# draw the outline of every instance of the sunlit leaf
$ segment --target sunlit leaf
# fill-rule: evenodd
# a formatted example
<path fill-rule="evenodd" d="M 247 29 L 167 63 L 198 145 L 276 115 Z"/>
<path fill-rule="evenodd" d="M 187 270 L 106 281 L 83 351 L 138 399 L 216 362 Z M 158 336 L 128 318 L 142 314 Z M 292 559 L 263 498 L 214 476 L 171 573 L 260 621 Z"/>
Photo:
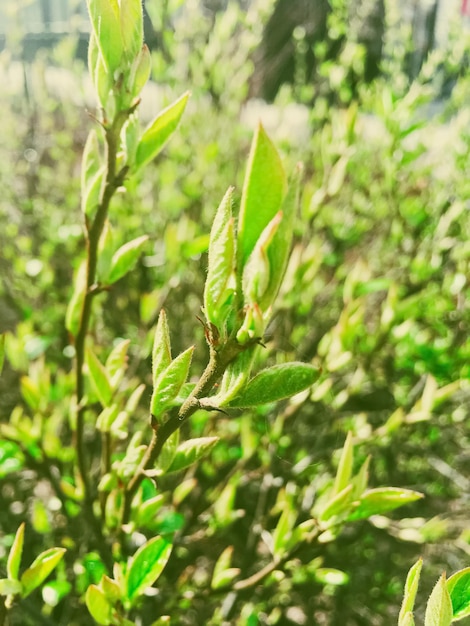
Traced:
<path fill-rule="evenodd" d="M 446 585 L 451 598 L 453 613 L 453 620 L 456 621 L 462 619 L 470 614 L 470 568 L 465 568 L 452 575 L 447 581 Z"/>
<path fill-rule="evenodd" d="M 23 586 L 23 590 L 22 597 L 26 597 L 44 581 L 58 564 L 66 551 L 64 548 L 52 548 L 40 554 L 35 560 L 30 567 L 25 570 L 20 579 Z"/>
<path fill-rule="evenodd" d="M 160 535 L 151 539 L 139 548 L 130 561 L 126 575 L 127 589 L 127 596 L 131 603 L 158 579 L 166 564 L 170 556 L 172 548 L 172 544 Z"/>
<path fill-rule="evenodd" d="M 119 248 L 113 256 L 111 263 L 111 266 L 108 278 L 108 282 L 112 284 L 121 278 L 133 268 L 141 253 L 141 249 L 143 245 L 148 239 L 148 235 L 143 235 L 125 244 Z"/>
<path fill-rule="evenodd" d="M 167 473 L 179 471 L 188 467 L 205 455 L 215 446 L 219 439 L 218 437 L 203 437 L 186 440 L 179 445 L 176 451 L 171 464 L 167 470 Z"/>
<path fill-rule="evenodd" d="M 139 168 L 156 157 L 158 153 L 162 150 L 166 143 L 177 127 L 184 111 L 190 94 L 186 93 L 160 113 L 147 128 L 144 132 L 138 146 L 135 167 Z"/>
<path fill-rule="evenodd" d="M 18 580 L 19 569 L 21 560 L 24 542 L 24 537 L 25 525 L 23 522 L 18 528 L 12 546 L 11 546 L 7 562 L 7 574 L 8 578 L 14 580 Z"/>
<path fill-rule="evenodd" d="M 348 521 L 363 519 L 375 514 L 379 514 L 390 511 L 423 498 L 423 494 L 412 490 L 388 487 L 384 488 L 372 489 L 364 492 L 355 508 L 347 517 Z"/>
<path fill-rule="evenodd" d="M 270 368 L 263 370 L 254 377 L 227 405 L 231 407 L 249 407 L 277 401 L 286 398 L 290 397 L 302 391 L 312 385 L 317 379 L 319 375 L 318 369 L 308 363 L 294 362 L 290 363 L 276 365 Z"/>
<path fill-rule="evenodd" d="M 424 626 L 449 626 L 452 621 L 453 614 L 451 598 L 447 589 L 445 573 L 443 574 L 435 586 L 428 600 L 425 613 L 425 619 Z"/>

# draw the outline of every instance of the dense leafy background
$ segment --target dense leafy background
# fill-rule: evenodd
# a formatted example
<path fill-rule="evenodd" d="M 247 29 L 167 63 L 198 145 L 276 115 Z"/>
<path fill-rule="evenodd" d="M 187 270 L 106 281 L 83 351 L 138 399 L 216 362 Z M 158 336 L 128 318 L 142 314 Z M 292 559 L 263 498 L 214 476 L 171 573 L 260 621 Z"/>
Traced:
<path fill-rule="evenodd" d="M 155 596 L 146 599 L 140 611 L 146 623 L 161 612 L 176 616 L 177 624 L 314 624 L 385 625 L 395 621 L 406 571 L 419 554 L 426 556 L 430 572 L 428 590 L 441 570 L 453 571 L 468 564 L 470 545 L 468 529 L 470 356 L 469 261 L 470 257 L 468 76 L 454 77 L 466 54 L 463 37 L 449 39 L 449 49 L 433 56 L 414 83 L 407 82 L 396 43 L 402 35 L 390 25 L 382 76 L 336 107 L 321 97 L 306 114 L 306 127 L 299 137 L 285 121 L 268 122 L 295 101 L 309 100 L 312 86 L 299 83 L 279 91 L 275 110 L 258 105 L 290 171 L 299 159 L 305 164 L 304 188 L 294 247 L 282 293 L 259 358 L 269 364 L 301 359 L 323 368 L 310 396 L 248 412 L 233 410 L 230 415 L 197 413 L 188 428 L 194 436 L 218 434 L 222 439 L 210 455 L 186 476 L 166 477 L 161 487 L 166 499 L 149 532 L 184 532 Z M 79 596 L 100 574 L 98 561 L 80 551 L 80 528 L 68 525 L 48 482 L 60 467 L 66 476 L 68 450 L 59 444 L 67 429 L 61 418 L 70 390 L 71 351 L 63 323 L 74 270 L 83 254 L 79 192 L 80 155 L 93 119 L 58 86 L 50 86 L 47 68 L 61 66 L 84 94 L 84 66 L 73 58 L 74 39 L 24 65 L 25 90 L 1 90 L 2 136 L 0 143 L 0 330 L 14 333 L 7 338 L 7 361 L 0 383 L 0 416 L 3 423 L 23 411 L 33 419 L 34 411 L 20 380 L 31 365 L 47 390 L 41 401 L 41 413 L 49 419 L 42 444 L 58 462 L 49 470 L 39 464 L 35 442 L 0 441 L 0 557 L 4 555 L 21 520 L 29 521 L 25 550 L 29 558 L 55 544 L 71 548 L 46 597 L 51 624 L 88 624 Z M 245 104 L 251 60 L 269 2 L 248 13 L 232 4 L 215 18 L 191 2 L 186 9 L 158 13 L 157 2 L 147 3 L 157 31 L 165 31 L 162 48 L 153 52 L 153 77 L 159 89 L 144 96 L 144 111 L 170 102 L 188 88 L 193 91 L 189 112 L 165 153 L 117 197 L 111 210 L 115 238 L 122 243 L 145 233 L 151 236 L 138 267 L 98 300 L 95 339 L 106 355 L 117 337 L 130 338 L 130 380 L 150 384 L 151 333 L 162 305 L 169 312 L 174 354 L 197 342 L 193 368 L 200 371 L 205 357 L 203 331 L 196 319 L 202 303 L 210 222 L 226 187 L 234 182 L 239 193 L 251 135 Z M 265 557 L 258 529 L 274 527 L 287 501 L 303 516 L 334 474 L 338 452 L 349 429 L 355 434 L 360 460 L 372 453 L 371 484 L 404 486 L 422 491 L 427 497 L 390 520 L 379 516 L 347 527 L 335 541 L 300 552 L 289 576 L 232 597 L 206 592 L 215 561 L 227 545 L 234 545 L 232 565 L 245 571 Z M 36 623 L 41 597 L 32 595 L 17 623 Z M 129 428 L 138 431 L 146 422 L 147 393 Z M 347 574 L 335 579 L 317 575 L 318 560 Z M 325 61 L 324 76 L 332 78 L 345 67 L 340 61 Z M 441 88 L 450 75 L 455 84 L 448 100 L 441 99 Z M 6 49 L 0 58 L 1 70 L 6 73 L 13 51 Z M 46 358 L 51 382 L 41 373 Z"/>

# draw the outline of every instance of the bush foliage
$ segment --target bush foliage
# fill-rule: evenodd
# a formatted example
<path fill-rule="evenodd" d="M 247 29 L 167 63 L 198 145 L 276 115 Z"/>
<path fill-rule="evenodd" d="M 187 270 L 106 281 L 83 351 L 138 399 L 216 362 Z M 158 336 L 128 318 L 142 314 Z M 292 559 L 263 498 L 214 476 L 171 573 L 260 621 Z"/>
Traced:
<path fill-rule="evenodd" d="M 467 417 L 470 395 L 468 149 L 468 77 L 458 78 L 450 100 L 433 113 L 440 86 L 465 58 L 464 39 L 450 39 L 449 50 L 430 57 L 418 80 L 409 85 L 401 71 L 400 33 L 390 25 L 382 77 L 358 89 L 358 97 L 338 107 L 319 97 L 299 140 L 289 125 L 270 127 L 268 118 L 312 90 L 301 83 L 280 92 L 274 109 L 259 108 L 267 122 L 252 131 L 241 122 L 252 53 L 272 3 L 259 1 L 243 12 L 235 2 L 212 18 L 196 3 L 150 1 L 145 5 L 162 39 L 161 50 L 151 53 L 143 43 L 141 6 L 138 0 L 87 0 L 92 28 L 88 65 L 97 107 L 93 113 L 70 103 L 68 94 L 49 94 L 50 63 L 61 64 L 84 92 L 84 68 L 67 53 L 74 40 L 63 42 L 47 61 L 39 58 L 24 68 L 29 97 L 5 90 L 1 98 L 4 123 L 0 171 L 2 194 L 0 313 L 1 326 L 0 437 L 0 624 L 224 625 L 289 624 L 415 624 L 430 626 L 445 626 L 469 614 L 466 502 Z M 336 64 L 325 60 L 321 74 L 332 86 L 347 66 L 346 52 Z M 422 561 L 424 556 L 428 571 L 418 590 Z M 338 7 L 329 28 L 337 28 L 342 14 Z M 454 574 L 431 585 L 444 569 Z M 354 47 L 357 73 L 361 48 Z M 6 72 L 9 51 L 0 60 Z"/>

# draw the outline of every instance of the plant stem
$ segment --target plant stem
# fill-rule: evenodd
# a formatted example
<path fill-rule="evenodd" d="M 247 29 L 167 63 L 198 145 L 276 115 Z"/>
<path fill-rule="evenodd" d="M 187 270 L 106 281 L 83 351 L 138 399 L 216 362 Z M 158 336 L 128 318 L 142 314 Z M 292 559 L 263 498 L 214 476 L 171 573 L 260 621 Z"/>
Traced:
<path fill-rule="evenodd" d="M 90 468 L 87 462 L 84 437 L 86 408 L 83 402 L 85 394 L 85 383 L 84 370 L 86 338 L 89 330 L 92 310 L 92 302 L 95 295 L 100 292 L 96 288 L 99 241 L 107 218 L 111 200 L 117 188 L 123 185 L 127 172 L 127 167 L 117 173 L 116 166 L 120 134 L 123 125 L 133 109 L 118 112 L 111 125 L 105 127 L 106 169 L 106 178 L 102 196 L 91 224 L 86 223 L 86 243 L 87 249 L 86 282 L 85 295 L 75 345 L 76 354 L 75 365 L 77 412 L 75 442 L 78 470 L 83 485 L 84 495 L 84 513 L 87 520 L 100 544 L 104 546 L 105 542 L 101 527 L 93 510 L 94 491 L 90 479 Z"/>
<path fill-rule="evenodd" d="M 132 500 L 145 476 L 145 470 L 149 469 L 155 465 L 166 441 L 193 413 L 201 407 L 199 400 L 205 397 L 211 391 L 215 384 L 223 375 L 227 367 L 246 346 L 242 347 L 234 340 L 229 340 L 220 351 L 216 351 L 211 345 L 209 362 L 196 386 L 178 411 L 171 413 L 169 419 L 162 424 L 152 423 L 153 431 L 151 440 L 139 467 L 131 480 L 128 484 L 125 491 L 121 526 L 127 524 L 130 518 Z"/>

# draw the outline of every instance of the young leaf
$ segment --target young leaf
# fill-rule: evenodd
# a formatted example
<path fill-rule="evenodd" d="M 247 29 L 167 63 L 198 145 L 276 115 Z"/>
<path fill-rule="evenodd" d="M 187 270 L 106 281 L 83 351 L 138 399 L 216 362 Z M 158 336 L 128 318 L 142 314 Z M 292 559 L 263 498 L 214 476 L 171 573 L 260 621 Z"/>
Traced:
<path fill-rule="evenodd" d="M 109 376 L 112 388 L 116 389 L 122 379 L 127 363 L 127 353 L 130 342 L 130 340 L 122 340 L 113 348 L 106 361 L 105 368 Z"/>
<path fill-rule="evenodd" d="M 155 383 L 153 393 L 151 400 L 151 414 L 156 417 L 162 413 L 172 402 L 177 396 L 188 375 L 190 365 L 194 347 L 192 346 L 175 358 L 159 377 Z"/>
<path fill-rule="evenodd" d="M 167 141 L 176 129 L 186 106 L 190 93 L 186 93 L 164 110 L 158 115 L 144 132 L 137 149 L 135 168 L 139 168 L 157 156 L 157 155 L 163 148 Z"/>
<path fill-rule="evenodd" d="M 132 602 L 157 580 L 164 568 L 170 556 L 172 548 L 172 544 L 161 536 L 158 536 L 151 539 L 139 548 L 130 561 L 126 575 L 127 598 Z"/>
<path fill-rule="evenodd" d="M 410 611 L 404 615 L 402 620 L 399 624 L 399 626 L 415 626 L 415 622 L 414 620 L 413 613 Z"/>
<path fill-rule="evenodd" d="M 211 230 L 208 257 L 208 270 L 204 292 L 204 309 L 207 321 L 214 324 L 221 332 L 227 316 L 230 310 L 227 306 L 234 291 L 234 285 L 230 287 L 230 281 L 234 273 L 236 247 L 234 221 L 232 215 L 233 190 L 231 186 L 226 193 L 217 211 Z"/>
<path fill-rule="evenodd" d="M 94 35 L 107 70 L 112 76 L 118 68 L 122 57 L 123 46 L 120 23 L 118 0 L 87 0 L 88 7 Z"/>
<path fill-rule="evenodd" d="M 104 591 L 96 585 L 92 584 L 86 590 L 85 601 L 88 609 L 93 618 L 99 625 L 108 626 L 112 623 L 112 606 L 106 596 Z"/>
<path fill-rule="evenodd" d="M 360 497 L 367 488 L 369 476 L 369 468 L 371 457 L 370 454 L 362 464 L 360 469 L 356 476 L 352 479 L 353 489 L 353 499 L 359 499 Z"/>
<path fill-rule="evenodd" d="M 287 502 L 274 531 L 272 540 L 273 546 L 273 554 L 276 556 L 282 556 L 286 550 L 288 542 L 291 536 L 292 530 L 296 521 L 298 513 L 289 502 Z"/>
<path fill-rule="evenodd" d="M 404 590 L 404 596 L 399 615 L 398 626 L 405 626 L 408 618 L 407 616 L 412 613 L 418 588 L 421 570 L 423 561 L 420 558 L 411 568 L 408 573 Z"/>
<path fill-rule="evenodd" d="M 18 580 L 14 580 L 7 578 L 2 578 L 0 581 L 0 596 L 4 596 L 17 595 L 21 594 L 22 590 L 22 585 Z"/>
<path fill-rule="evenodd" d="M 470 615 L 470 568 L 465 568 L 452 575 L 447 581 L 446 585 L 451 598 L 453 614 L 453 620 L 456 621 L 464 618 Z"/>
<path fill-rule="evenodd" d="M 274 235 L 272 241 L 267 250 L 270 265 L 269 282 L 264 294 L 259 303 L 263 311 L 266 311 L 273 302 L 278 292 L 285 273 L 286 268 L 291 248 L 293 232 L 293 226 L 295 215 L 298 209 L 300 198 L 300 185 L 303 168 L 301 164 L 298 164 L 290 181 L 287 194 L 281 206 L 282 216 L 281 222 Z"/>
<path fill-rule="evenodd" d="M 352 433 L 349 431 L 342 451 L 338 467 L 333 490 L 333 494 L 337 494 L 350 484 L 353 464 L 353 452 Z"/>
<path fill-rule="evenodd" d="M 90 348 L 86 348 L 86 359 L 92 384 L 98 398 L 103 407 L 109 407 L 111 403 L 113 392 L 109 375 L 105 368 Z"/>
<path fill-rule="evenodd" d="M 171 362 L 171 345 L 167 317 L 165 311 L 162 309 L 159 316 L 155 333 L 152 354 L 152 378 L 155 384 L 162 372 L 167 369 Z"/>
<path fill-rule="evenodd" d="M 254 406 L 277 401 L 286 398 L 290 397 L 302 391 L 312 385 L 318 377 L 319 373 L 316 367 L 309 364 L 298 362 L 293 362 L 289 363 L 277 365 L 270 368 L 263 370 L 259 373 L 232 399 L 226 405 L 239 408 Z"/>
<path fill-rule="evenodd" d="M 111 604 L 115 604 L 117 602 L 121 599 L 121 589 L 119 585 L 115 580 L 111 578 L 106 575 L 103 575 L 99 584 L 107 599 Z"/>
<path fill-rule="evenodd" d="M 287 187 L 286 176 L 278 153 L 260 124 L 253 139 L 245 177 L 241 203 L 238 231 L 238 249 L 241 273 L 245 264 L 262 232 L 281 207 Z"/>
<path fill-rule="evenodd" d="M 111 285 L 125 275 L 135 264 L 140 254 L 142 245 L 148 240 L 148 235 L 143 235 L 125 244 L 119 248 L 113 256 L 109 275 L 108 281 Z"/>
<path fill-rule="evenodd" d="M 86 288 L 86 261 L 84 260 L 80 265 L 74 280 L 72 296 L 67 307 L 65 324 L 68 331 L 75 337 L 78 332 L 85 294 Z"/>
<path fill-rule="evenodd" d="M 151 71 L 151 55 L 148 46 L 144 43 L 139 54 L 135 57 L 130 70 L 128 83 L 130 92 L 134 98 L 137 98 L 150 77 Z"/>
<path fill-rule="evenodd" d="M 447 589 L 445 573 L 443 574 L 435 586 L 428 600 L 425 613 L 425 626 L 448 626 L 451 624 L 453 615 L 451 598 Z"/>
<path fill-rule="evenodd" d="M 91 204 L 97 205 L 99 197 L 99 193 L 95 199 L 89 202 L 88 198 L 94 185 L 94 180 L 99 171 L 102 166 L 100 154 L 98 138 L 96 130 L 92 129 L 88 135 L 84 149 L 82 158 L 81 173 L 82 212 L 87 215 L 91 215 Z"/>
<path fill-rule="evenodd" d="M 179 442 L 180 438 L 180 431 L 178 428 L 166 441 L 159 456 L 158 461 L 158 467 L 164 474 L 171 465 L 175 457 Z"/>
<path fill-rule="evenodd" d="M 143 23 L 142 0 L 121 0 L 120 5 L 120 10 L 121 32 L 124 51 L 125 56 L 128 60 L 132 60 L 141 50 L 143 42 Z"/>
<path fill-rule="evenodd" d="M 7 562 L 7 574 L 8 578 L 14 580 L 18 580 L 19 568 L 23 549 L 24 541 L 24 535 L 25 525 L 23 522 L 18 528 L 12 545 L 9 554 Z"/>
<path fill-rule="evenodd" d="M 240 572 L 239 568 L 230 568 L 233 551 L 233 546 L 228 546 L 222 553 L 215 564 L 211 584 L 211 589 L 216 589 L 224 587 L 228 585 Z"/>
<path fill-rule="evenodd" d="M 354 510 L 348 515 L 347 520 L 352 521 L 367 518 L 372 515 L 379 514 L 390 511 L 417 500 L 423 498 L 423 494 L 412 490 L 388 487 L 384 488 L 372 489 L 364 492 Z"/>
<path fill-rule="evenodd" d="M 22 575 L 20 581 L 22 583 L 23 587 L 22 597 L 25 598 L 45 580 L 57 565 L 66 551 L 64 548 L 50 548 L 39 555 L 32 564 Z"/>
<path fill-rule="evenodd" d="M 352 492 L 353 486 L 350 484 L 344 488 L 344 489 L 329 500 L 321 511 L 319 520 L 324 522 L 336 515 L 342 514 L 350 507 L 352 498 Z"/>
<path fill-rule="evenodd" d="M 238 355 L 234 361 L 229 364 L 222 379 L 218 393 L 213 399 L 220 406 L 226 405 L 235 397 L 238 392 L 244 385 L 250 374 L 254 358 L 256 345 L 245 350 Z"/>
<path fill-rule="evenodd" d="M 186 441 L 179 445 L 174 456 L 171 464 L 165 473 L 179 471 L 188 467 L 198 460 L 212 449 L 218 441 L 219 437 L 203 437 L 186 440 Z"/>

